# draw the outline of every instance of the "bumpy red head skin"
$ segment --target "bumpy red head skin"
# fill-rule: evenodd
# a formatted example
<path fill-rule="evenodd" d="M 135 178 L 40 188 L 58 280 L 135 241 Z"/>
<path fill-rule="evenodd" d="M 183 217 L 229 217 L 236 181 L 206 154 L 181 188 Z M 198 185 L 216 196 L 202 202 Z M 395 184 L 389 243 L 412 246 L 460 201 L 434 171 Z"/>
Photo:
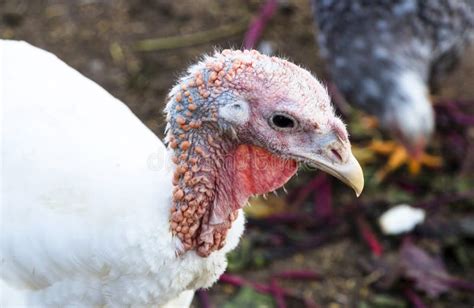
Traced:
<path fill-rule="evenodd" d="M 255 51 L 238 51 L 224 50 L 190 68 L 187 74 L 171 92 L 166 110 L 168 123 L 167 132 L 167 145 L 173 152 L 176 168 L 173 179 L 173 202 L 170 219 L 171 232 L 182 241 L 182 253 L 192 249 L 203 257 L 223 247 L 227 233 L 240 208 L 245 204 L 250 196 L 275 190 L 284 184 L 297 171 L 297 162 L 279 154 L 292 145 L 279 140 L 279 134 L 267 127 L 267 123 L 261 122 L 261 114 L 283 105 L 292 112 L 313 114 L 311 121 L 327 121 L 327 115 L 334 115 L 327 94 L 319 96 L 315 93 L 326 93 L 325 89 L 306 71 L 282 59 L 266 57 Z M 244 100 L 245 104 L 236 107 L 243 108 L 242 113 L 236 112 L 237 118 L 229 118 L 222 108 Z M 336 123 L 337 131 L 341 138 L 347 139 L 347 133 L 342 123 Z M 249 105 L 249 111 L 242 107 Z M 295 103 L 288 104 L 288 99 Z"/>

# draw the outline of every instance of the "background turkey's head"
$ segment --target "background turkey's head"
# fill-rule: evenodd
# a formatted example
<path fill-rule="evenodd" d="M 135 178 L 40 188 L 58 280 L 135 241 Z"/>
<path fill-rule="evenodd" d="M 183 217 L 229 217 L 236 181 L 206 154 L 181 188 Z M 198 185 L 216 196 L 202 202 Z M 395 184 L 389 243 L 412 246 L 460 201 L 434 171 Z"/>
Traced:
<path fill-rule="evenodd" d="M 346 68 L 339 66 L 332 67 L 332 73 L 335 81 L 341 91 L 350 102 L 378 118 L 380 126 L 403 144 L 409 153 L 415 157 L 421 154 L 433 134 L 435 121 L 433 108 L 431 104 L 426 79 L 426 75 L 422 72 L 426 71 L 427 65 L 419 70 L 406 67 L 399 67 L 400 63 L 393 59 L 372 59 L 373 63 L 367 63 L 367 57 L 361 53 L 360 57 L 351 56 L 361 61 L 355 61 Z M 336 63 L 343 61 L 336 57 Z M 406 58 L 403 63 L 407 62 Z"/>
<path fill-rule="evenodd" d="M 168 122 L 167 140 L 173 152 L 173 159 L 177 166 L 174 178 L 174 201 L 176 206 L 172 207 L 171 224 L 173 232 L 182 240 L 184 252 L 195 247 L 200 255 L 205 256 L 223 246 L 226 234 L 241 207 L 245 204 L 250 196 L 275 190 L 283 185 L 296 172 L 299 162 L 309 163 L 335 176 L 350 186 L 359 194 L 363 187 L 362 170 L 353 155 L 345 126 L 335 114 L 326 90 L 309 72 L 287 61 L 278 58 L 265 56 L 255 51 L 235 51 L 225 50 L 205 59 L 189 69 L 188 73 L 171 92 L 167 106 Z"/>

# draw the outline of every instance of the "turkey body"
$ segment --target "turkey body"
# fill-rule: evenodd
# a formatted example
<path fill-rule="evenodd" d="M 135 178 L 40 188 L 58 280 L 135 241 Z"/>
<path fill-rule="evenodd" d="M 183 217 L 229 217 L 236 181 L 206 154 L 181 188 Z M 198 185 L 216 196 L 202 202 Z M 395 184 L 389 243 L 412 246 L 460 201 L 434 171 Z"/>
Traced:
<path fill-rule="evenodd" d="M 331 76 L 338 89 L 350 103 L 378 117 L 383 127 L 396 135 L 410 148 L 420 146 L 420 140 L 428 140 L 434 129 L 434 115 L 428 97 L 429 92 L 436 91 L 446 74 L 453 68 L 465 51 L 467 46 L 474 38 L 474 0 L 400 0 L 390 1 L 340 0 L 313 0 L 315 17 L 319 30 L 318 36 L 321 56 L 327 61 Z"/>
<path fill-rule="evenodd" d="M 177 258 L 175 241 L 169 229 L 169 211 L 171 206 L 172 178 L 174 167 L 170 162 L 168 151 L 160 140 L 120 101 L 51 54 L 22 42 L 0 41 L 0 98 L 3 111 L 1 161 L 1 272 L 1 305 L 47 306 L 73 304 L 88 306 L 164 305 L 181 295 L 184 305 L 189 304 L 194 289 L 211 285 L 225 269 L 227 252 L 236 246 L 243 229 L 243 215 L 239 215 L 229 232 L 227 244 L 207 258 L 198 257 L 194 251 Z"/>
<path fill-rule="evenodd" d="M 166 146 L 134 116 L 125 105 L 51 54 L 22 42 L 0 41 L 1 105 L 4 117 L 2 137 L 1 176 L 1 301 L 3 306 L 149 306 L 187 307 L 195 289 L 211 286 L 226 269 L 226 252 L 236 247 L 244 228 L 244 216 L 241 210 L 251 196 L 270 192 L 282 186 L 296 173 L 299 162 L 310 163 L 333 175 L 352 188 L 358 196 L 364 187 L 363 171 L 353 154 L 345 125 L 335 114 L 327 92 L 320 82 L 306 70 L 283 59 L 265 56 L 254 50 L 224 50 L 205 57 L 187 71 L 169 93 L 166 106 Z"/>

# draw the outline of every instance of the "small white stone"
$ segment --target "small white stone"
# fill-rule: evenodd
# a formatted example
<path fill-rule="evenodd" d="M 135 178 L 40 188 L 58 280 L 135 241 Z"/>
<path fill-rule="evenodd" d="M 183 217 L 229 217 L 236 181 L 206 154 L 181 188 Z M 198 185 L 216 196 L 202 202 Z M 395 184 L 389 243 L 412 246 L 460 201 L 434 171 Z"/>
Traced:
<path fill-rule="evenodd" d="M 391 235 L 395 235 L 403 233 L 409 232 L 414 229 L 416 225 L 423 222 L 425 218 L 425 211 L 422 209 L 414 208 L 407 204 L 401 204 L 393 207 L 384 213 L 379 219 L 379 223 L 382 230 L 384 234 Z"/>

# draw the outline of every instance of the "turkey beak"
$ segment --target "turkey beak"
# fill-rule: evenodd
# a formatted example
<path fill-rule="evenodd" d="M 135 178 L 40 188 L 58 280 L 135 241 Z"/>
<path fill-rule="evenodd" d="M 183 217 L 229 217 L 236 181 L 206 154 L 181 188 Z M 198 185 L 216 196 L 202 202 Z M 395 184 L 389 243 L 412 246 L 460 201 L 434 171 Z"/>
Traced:
<path fill-rule="evenodd" d="M 357 197 L 359 197 L 363 190 L 364 186 L 364 178 L 362 169 L 359 163 L 351 152 L 348 158 L 344 163 L 322 161 L 314 163 L 319 169 L 328 173 L 334 176 L 353 189 Z"/>
<path fill-rule="evenodd" d="M 317 138 L 318 140 L 313 140 L 313 145 L 306 145 L 305 153 L 298 155 L 301 158 L 307 163 L 337 178 L 353 189 L 358 197 L 361 193 L 364 187 L 364 178 L 362 169 L 359 163 L 352 153 L 350 144 L 348 141 L 344 142 L 337 138 L 330 137 L 328 138 Z"/>

